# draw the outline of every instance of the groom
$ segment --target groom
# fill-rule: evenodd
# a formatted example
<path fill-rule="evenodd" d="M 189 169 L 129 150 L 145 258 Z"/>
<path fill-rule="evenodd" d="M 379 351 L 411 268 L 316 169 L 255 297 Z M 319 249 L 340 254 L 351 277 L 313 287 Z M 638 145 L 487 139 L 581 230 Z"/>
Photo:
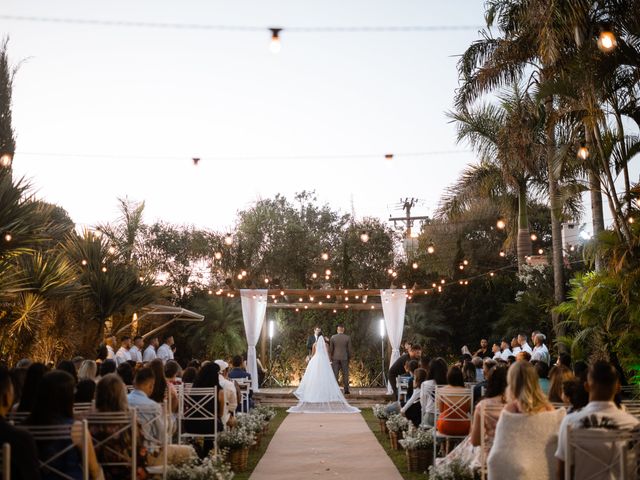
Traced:
<path fill-rule="evenodd" d="M 344 326 L 340 323 L 337 327 L 337 334 L 333 335 L 330 340 L 330 344 L 329 353 L 332 364 L 333 371 L 336 377 L 336 380 L 338 380 L 339 371 L 342 370 L 344 394 L 349 394 L 349 361 L 351 353 L 351 340 L 349 336 L 344 334 Z"/>

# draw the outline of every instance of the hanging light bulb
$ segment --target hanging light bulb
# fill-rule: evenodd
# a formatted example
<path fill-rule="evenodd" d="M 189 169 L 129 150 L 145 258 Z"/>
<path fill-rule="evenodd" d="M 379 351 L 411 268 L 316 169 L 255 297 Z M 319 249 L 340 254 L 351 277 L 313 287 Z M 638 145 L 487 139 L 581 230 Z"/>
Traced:
<path fill-rule="evenodd" d="M 280 52 L 281 48 L 280 38 L 279 35 L 282 30 L 282 28 L 272 28 L 268 29 L 271 31 L 271 36 L 270 49 L 272 53 L 276 54 Z"/>
<path fill-rule="evenodd" d="M 104 274 L 105 273 L 107 272 L 107 268 L 106 266 L 102 266 L 101 270 Z"/>
<path fill-rule="evenodd" d="M 393 274 L 393 269 L 389 268 L 387 271 L 389 275 Z"/>
<path fill-rule="evenodd" d="M 501 230 L 505 228 L 506 228 L 506 222 L 503 218 L 499 218 L 496 223 L 497 228 Z"/>
<path fill-rule="evenodd" d="M 214 257 L 216 260 L 220 260 L 222 257 L 222 253 L 218 251 L 214 253 Z"/>
<path fill-rule="evenodd" d="M 360 234 L 360 238 L 361 242 L 366 243 L 369 241 L 369 235 L 367 231 L 362 231 Z"/>
<path fill-rule="evenodd" d="M 391 274 L 393 278 L 396 278 L 398 274 L 397 275 L 397 271 L 396 273 L 395 271 Z"/>
<path fill-rule="evenodd" d="M 329 254 L 327 252 L 323 252 L 321 256 L 321 257 L 323 261 L 327 261 L 329 258 Z"/>
<path fill-rule="evenodd" d="M 499 252 L 499 256 L 501 257 L 505 257 L 506 256 L 506 252 L 505 254 L 504 250 L 502 250 Z"/>
<path fill-rule="evenodd" d="M 544 254 L 544 251 L 541 247 L 538 251 L 539 256 L 540 255 Z"/>
<path fill-rule="evenodd" d="M 445 284 L 446 283 L 445 279 L 441 279 L 440 282 L 441 284 Z"/>
<path fill-rule="evenodd" d="M 241 273 L 237 275 L 237 279 L 240 280 L 244 279 L 243 278 L 243 277 Z"/>
<path fill-rule="evenodd" d="M 488 274 L 492 277 L 496 274 L 494 272 L 490 272 L 490 274 Z"/>
<path fill-rule="evenodd" d="M 628 219 L 628 223 L 631 224 L 632 224 L 636 221 L 635 220 L 633 217 L 629 217 Z"/>
<path fill-rule="evenodd" d="M 538 238 L 536 234 L 534 233 L 532 233 L 530 237 L 531 239 L 531 241 L 536 241 Z"/>
<path fill-rule="evenodd" d="M 81 265 L 83 266 L 86 266 L 88 263 L 86 259 L 84 259 L 81 261 Z"/>
<path fill-rule="evenodd" d="M 464 268 L 464 265 L 460 264 L 459 267 L 459 268 L 461 271 L 464 270 L 465 266 Z"/>
<path fill-rule="evenodd" d="M 435 247 L 433 243 L 430 243 L 427 248 L 427 252 L 430 254 L 433 254 L 435 251 Z"/>
<path fill-rule="evenodd" d="M 108 248 L 109 255 L 110 254 L 112 255 L 115 254 L 116 250 L 114 246 L 113 245 Z"/>
<path fill-rule="evenodd" d="M 11 242 L 12 240 L 12 235 L 10 233 L 6 233 L 4 236 L 4 240 L 7 242 Z"/>
<path fill-rule="evenodd" d="M 330 269 L 326 269 L 325 272 L 325 276 L 330 276 L 331 274 L 332 273 Z"/>
<path fill-rule="evenodd" d="M 11 153 L 5 152 L 0 155 L 0 167 L 4 168 L 8 168 L 11 166 L 12 162 L 13 156 Z"/>
<path fill-rule="evenodd" d="M 413 262 L 412 267 L 414 269 L 418 269 L 419 266 L 417 262 Z"/>
<path fill-rule="evenodd" d="M 269 284 L 270 282 L 271 281 L 267 278 L 265 278 L 264 281 L 265 284 Z"/>
<path fill-rule="evenodd" d="M 241 276 L 244 277 L 248 276 L 247 275 L 247 271 L 246 270 L 242 270 L 241 272 Z"/>
<path fill-rule="evenodd" d="M 616 36 L 612 32 L 607 30 L 603 30 L 599 34 L 597 42 L 598 48 L 602 51 L 606 53 L 610 52 L 617 47 L 617 43 Z"/>
<path fill-rule="evenodd" d="M 590 154 L 588 149 L 584 143 L 583 142 L 579 148 L 578 147 L 577 153 L 577 157 L 583 160 L 583 161 L 588 159 Z"/>
<path fill-rule="evenodd" d="M 464 259 L 466 260 L 463 260 L 463 265 L 467 266 L 469 264 L 468 260 Z"/>
<path fill-rule="evenodd" d="M 233 243 L 233 236 L 231 233 L 227 233 L 224 239 L 224 242 L 227 246 L 231 246 Z"/>
<path fill-rule="evenodd" d="M 316 275 L 318 274 L 314 272 L 315 273 L 312 273 L 311 277 L 313 278 L 311 279 L 316 279 L 318 275 Z"/>

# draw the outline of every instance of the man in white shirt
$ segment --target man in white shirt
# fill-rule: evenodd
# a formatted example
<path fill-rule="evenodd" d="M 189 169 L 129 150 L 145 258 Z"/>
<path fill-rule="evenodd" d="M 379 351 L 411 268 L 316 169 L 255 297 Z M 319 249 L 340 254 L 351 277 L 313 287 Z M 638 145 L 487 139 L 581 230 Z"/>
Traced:
<path fill-rule="evenodd" d="M 501 343 L 501 354 L 500 356 L 502 360 L 507 361 L 508 361 L 509 356 L 513 355 L 509 347 L 509 343 L 504 338 Z"/>
<path fill-rule="evenodd" d="M 493 343 L 492 348 L 492 354 L 493 354 L 491 358 L 494 360 L 502 359 L 501 358 L 501 352 L 500 347 L 497 343 Z"/>
<path fill-rule="evenodd" d="M 517 337 L 513 337 L 511 341 L 511 347 L 512 355 L 515 356 L 521 351 L 521 347 L 519 346 L 518 339 Z"/>
<path fill-rule="evenodd" d="M 131 360 L 131 356 L 129 352 L 131 345 L 131 336 L 123 336 L 121 339 L 121 345 L 117 352 L 116 351 L 115 357 L 116 365 L 118 366 L 126 362 Z"/>
<path fill-rule="evenodd" d="M 131 357 L 131 360 L 137 363 L 142 363 L 143 359 L 142 358 L 142 350 L 144 341 L 142 336 L 138 335 L 133 338 L 133 346 L 130 347 L 129 353 Z"/>
<path fill-rule="evenodd" d="M 631 430 L 640 423 L 634 416 L 619 409 L 613 401 L 615 396 L 619 389 L 619 379 L 615 368 L 606 361 L 598 361 L 593 364 L 589 370 L 588 377 L 585 387 L 589 394 L 589 403 L 582 410 L 566 415 L 560 426 L 558 438 L 558 445 L 555 455 L 557 459 L 557 480 L 563 480 L 565 467 L 567 434 L 567 429 L 597 428 L 609 430 Z M 576 451 L 577 456 L 574 460 L 575 472 L 574 479 L 587 478 L 595 472 L 601 471 L 603 464 L 593 458 L 594 457 L 602 460 L 606 464 L 615 457 L 611 443 L 600 442 L 580 446 L 588 451 L 587 455 Z"/>
<path fill-rule="evenodd" d="M 224 391 L 225 399 L 225 406 L 226 410 L 222 416 L 222 423 L 227 426 L 229 417 L 233 415 L 237 408 L 238 404 L 238 395 L 235 383 L 227 378 L 229 364 L 225 361 L 219 359 L 214 362 L 220 367 L 219 378 L 219 382 Z"/>
<path fill-rule="evenodd" d="M 113 335 L 110 336 L 105 340 L 107 351 L 107 359 L 114 360 L 115 360 L 115 347 L 117 343 L 117 338 Z"/>
<path fill-rule="evenodd" d="M 527 339 L 526 335 L 522 334 L 518 334 L 518 337 L 517 337 L 520 348 L 520 351 L 524 351 L 529 353 L 530 355 L 532 354 L 532 350 L 527 341 Z"/>
<path fill-rule="evenodd" d="M 538 333 L 535 337 L 535 346 L 532 353 L 531 357 L 531 361 L 540 361 L 545 362 L 548 366 L 550 363 L 550 355 L 547 347 L 544 343 L 546 337 L 543 333 Z"/>
<path fill-rule="evenodd" d="M 173 352 L 171 347 L 174 343 L 173 335 L 166 335 L 164 338 L 164 343 L 158 348 L 157 353 L 157 358 L 161 359 L 165 364 L 169 360 L 174 360 Z"/>
<path fill-rule="evenodd" d="M 150 341 L 150 343 L 144 351 L 142 360 L 145 364 L 157 358 L 156 351 L 159 345 L 159 341 L 158 337 L 153 337 Z"/>

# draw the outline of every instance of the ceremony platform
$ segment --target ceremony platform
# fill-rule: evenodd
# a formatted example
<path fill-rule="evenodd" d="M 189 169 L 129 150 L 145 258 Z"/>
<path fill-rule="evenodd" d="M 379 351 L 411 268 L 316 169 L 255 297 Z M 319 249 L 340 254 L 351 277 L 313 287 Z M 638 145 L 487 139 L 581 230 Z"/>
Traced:
<path fill-rule="evenodd" d="M 347 401 L 353 406 L 360 408 L 366 408 L 371 407 L 375 404 L 383 404 L 392 400 L 392 396 L 386 394 L 386 389 L 382 388 L 352 387 L 350 390 L 350 394 L 346 396 Z M 297 387 L 281 387 L 279 388 L 261 388 L 260 391 L 254 394 L 254 399 L 259 403 L 263 405 L 282 407 L 289 407 L 297 404 L 297 400 L 293 393 Z"/>

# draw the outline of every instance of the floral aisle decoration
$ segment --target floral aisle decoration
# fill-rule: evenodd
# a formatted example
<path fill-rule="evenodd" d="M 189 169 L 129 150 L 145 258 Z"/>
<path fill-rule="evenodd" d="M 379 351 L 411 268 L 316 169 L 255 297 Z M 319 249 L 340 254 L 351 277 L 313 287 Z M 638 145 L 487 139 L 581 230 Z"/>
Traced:
<path fill-rule="evenodd" d="M 243 426 L 238 426 L 230 430 L 221 432 L 218 437 L 218 445 L 225 453 L 226 458 L 230 464 L 231 468 L 234 472 L 241 472 L 245 470 L 248 462 L 248 457 L 249 447 L 255 444 L 255 433 Z"/>
<path fill-rule="evenodd" d="M 167 480 L 231 480 L 234 476 L 229 464 L 225 462 L 222 456 L 218 455 L 212 455 L 201 460 L 197 458 L 190 459 L 185 462 L 180 464 L 167 466 Z"/>
<path fill-rule="evenodd" d="M 258 406 L 251 410 L 250 414 L 257 415 L 261 416 L 264 421 L 262 432 L 263 436 L 269 432 L 269 426 L 271 421 L 275 418 L 277 414 L 276 410 L 270 407 L 264 406 Z"/>
<path fill-rule="evenodd" d="M 389 432 L 389 436 L 391 444 L 391 448 L 395 450 L 399 450 L 399 445 L 398 440 L 402 438 L 404 433 L 409 429 L 410 423 L 408 419 L 403 416 L 399 414 L 392 414 L 386 422 L 386 425 Z"/>
<path fill-rule="evenodd" d="M 265 427 L 268 423 L 262 414 L 254 411 L 250 413 L 237 415 L 237 427 L 245 429 L 248 431 L 253 433 L 255 437 L 253 445 L 257 448 L 260 446 L 262 435 Z"/>
<path fill-rule="evenodd" d="M 410 424 L 409 429 L 405 432 L 403 438 L 399 440 L 399 444 L 405 449 L 407 460 L 407 468 L 409 472 L 425 472 L 433 462 L 433 429 L 417 428 Z"/>
<path fill-rule="evenodd" d="M 479 480 L 480 478 L 479 472 L 475 472 L 467 465 L 459 459 L 455 459 L 450 462 L 445 463 L 437 466 L 433 464 L 429 469 L 429 480 Z"/>
<path fill-rule="evenodd" d="M 386 424 L 387 419 L 388 421 L 389 415 L 386 410 L 385 406 L 380 404 L 375 404 L 372 408 L 374 416 L 379 420 L 380 430 L 382 434 L 387 434 L 388 430 Z"/>

